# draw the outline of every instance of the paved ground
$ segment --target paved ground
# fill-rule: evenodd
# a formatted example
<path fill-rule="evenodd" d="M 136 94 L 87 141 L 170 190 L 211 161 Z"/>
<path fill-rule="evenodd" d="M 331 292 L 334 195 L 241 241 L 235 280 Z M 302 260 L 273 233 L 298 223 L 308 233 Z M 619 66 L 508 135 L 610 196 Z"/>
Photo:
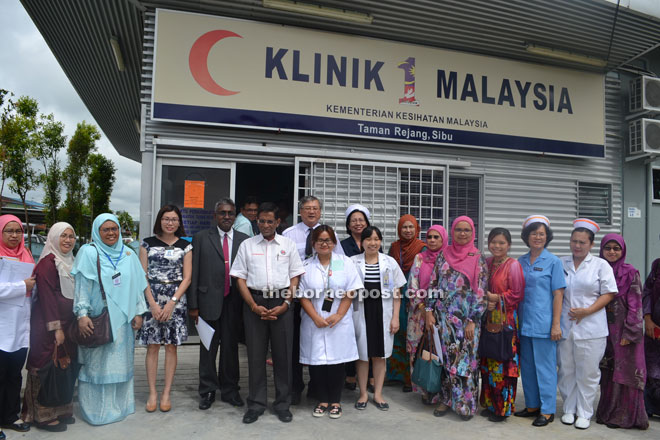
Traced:
<path fill-rule="evenodd" d="M 338 421 L 327 418 L 317 419 L 310 415 L 315 402 L 303 401 L 301 406 L 292 407 L 294 418 L 292 423 L 284 424 L 268 412 L 252 425 L 245 425 L 240 422 L 245 408 L 234 408 L 217 400 L 210 410 L 202 411 L 198 410 L 197 381 L 198 345 L 187 345 L 179 348 L 179 360 L 172 399 L 173 409 L 168 413 L 145 413 L 144 407 L 148 393 L 144 368 L 145 349 L 137 347 L 135 360 L 136 384 L 135 394 L 136 413 L 119 423 L 94 428 L 80 419 L 64 433 L 56 434 L 33 429 L 25 434 L 7 432 L 8 440 L 59 439 L 73 440 L 134 439 L 157 439 L 166 440 L 244 438 L 330 439 L 413 438 L 418 439 L 479 439 L 536 440 L 565 438 L 594 439 L 660 439 L 660 418 L 651 419 L 649 430 L 612 430 L 594 423 L 587 431 L 580 431 L 571 426 L 562 425 L 558 420 L 544 428 L 531 427 L 531 420 L 512 417 L 504 423 L 494 424 L 479 416 L 465 423 L 452 413 L 440 419 L 433 417 L 431 408 L 421 404 L 419 395 L 401 392 L 398 386 L 386 387 L 384 394 L 392 406 L 388 412 L 380 411 L 370 404 L 366 411 L 358 411 L 352 408 L 358 392 L 345 391 L 343 398 L 343 415 Z M 247 396 L 247 365 L 244 347 L 242 347 L 241 396 Z M 162 364 L 165 350 L 161 350 L 159 387 L 162 388 Z M 521 408 L 525 405 L 520 384 L 517 405 Z M 272 381 L 269 398 L 273 399 Z M 76 405 L 76 418 L 80 414 Z"/>

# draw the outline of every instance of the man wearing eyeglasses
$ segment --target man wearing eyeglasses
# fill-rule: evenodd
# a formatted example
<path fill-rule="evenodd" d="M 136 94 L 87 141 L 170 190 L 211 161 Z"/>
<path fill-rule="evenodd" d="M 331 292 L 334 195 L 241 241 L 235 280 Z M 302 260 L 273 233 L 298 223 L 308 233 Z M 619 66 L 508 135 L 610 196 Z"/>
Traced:
<path fill-rule="evenodd" d="M 293 241 L 276 233 L 276 229 L 280 223 L 277 205 L 267 202 L 260 205 L 257 218 L 260 234 L 244 241 L 240 247 L 230 272 L 236 283 L 245 303 L 243 311 L 248 359 L 249 381 L 248 409 L 243 418 L 243 423 L 253 423 L 263 414 L 267 406 L 266 358 L 269 342 L 272 350 L 273 369 L 276 394 L 273 408 L 280 421 L 289 422 L 293 419 L 289 408 L 291 401 L 291 367 L 293 336 L 293 312 L 290 308 L 293 295 L 298 285 L 300 275 L 304 273 L 303 265 Z"/>
<path fill-rule="evenodd" d="M 242 299 L 229 274 L 231 265 L 243 241 L 250 237 L 232 228 L 236 214 L 235 203 L 228 197 L 216 203 L 214 217 L 218 225 L 196 233 L 193 239 L 193 269 L 191 285 L 187 292 L 187 298 L 190 317 L 197 322 L 199 316 L 216 330 L 208 350 L 200 344 L 199 373 L 200 381 L 198 391 L 200 395 L 199 408 L 203 410 L 210 408 L 215 399 L 216 388 L 221 390 L 221 400 L 237 407 L 245 405 L 239 393 L 239 372 L 238 341 L 242 324 Z M 216 359 L 219 346 L 220 348 L 220 366 L 216 369 Z"/>
<path fill-rule="evenodd" d="M 282 235 L 293 240 L 296 244 L 299 255 L 302 260 L 311 257 L 313 253 L 312 240 L 312 231 L 320 225 L 320 220 L 322 212 L 322 205 L 320 200 L 311 194 L 300 199 L 299 204 L 299 210 L 301 222 L 285 230 Z M 301 308 L 299 300 L 295 300 L 294 307 L 294 344 L 292 356 L 293 374 L 292 404 L 297 406 L 300 402 L 302 392 L 305 387 L 303 377 L 303 367 L 299 361 L 301 313 Z M 341 246 L 336 246 L 333 252 L 340 255 L 344 254 L 343 250 Z M 312 396 L 314 393 L 311 383 L 308 392 L 308 396 Z"/>

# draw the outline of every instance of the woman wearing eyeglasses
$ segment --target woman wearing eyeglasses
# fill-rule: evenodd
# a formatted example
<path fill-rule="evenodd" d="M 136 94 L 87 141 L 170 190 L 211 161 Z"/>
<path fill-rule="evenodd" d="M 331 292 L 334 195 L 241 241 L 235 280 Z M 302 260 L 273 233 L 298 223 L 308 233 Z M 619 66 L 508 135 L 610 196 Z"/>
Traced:
<path fill-rule="evenodd" d="M 139 342 L 143 345 L 147 345 L 146 366 L 149 395 L 145 408 L 147 412 L 155 412 L 157 405 L 156 379 L 158 367 L 158 358 L 161 344 L 165 346 L 165 382 L 159 405 L 162 412 L 168 412 L 171 408 L 170 394 L 177 363 L 177 347 L 187 340 L 188 332 L 186 321 L 186 291 L 191 282 L 192 266 L 192 245 L 181 237 L 185 235 L 181 214 L 177 206 L 165 205 L 159 211 L 153 228 L 154 236 L 145 239 L 140 250 L 140 260 L 150 282 L 145 295 L 150 310 L 144 315 L 144 323 L 137 336 Z"/>
<path fill-rule="evenodd" d="M 30 297 L 35 281 L 34 276 L 21 281 L 16 281 L 0 277 L 0 425 L 3 428 L 22 432 L 30 430 L 29 424 L 19 418 L 22 377 L 21 372 L 27 356 L 30 334 Z M 1 215 L 0 220 L 0 230 L 2 234 L 2 239 L 0 243 L 0 259 L 35 264 L 31 254 L 24 246 L 23 229 L 21 222 L 18 218 L 12 215 Z M 4 440 L 5 435 L 0 427 L 0 440 Z M 0 261 L 0 265 L 4 265 L 4 261 Z"/>
<path fill-rule="evenodd" d="M 134 395 L 134 351 L 135 331 L 142 326 L 142 314 L 148 310 L 145 299 L 147 284 L 144 271 L 136 254 L 122 243 L 119 220 L 112 214 L 100 214 L 94 221 L 92 227 L 92 243 L 82 246 L 78 253 L 71 272 L 75 279 L 74 312 L 78 319 L 78 328 L 81 335 L 93 335 L 93 324 L 90 318 L 101 314 L 105 305 L 101 291 L 102 285 L 106 296 L 112 334 L 112 342 L 93 348 L 79 346 L 79 361 L 82 365 L 78 379 L 78 397 L 82 417 L 91 425 L 101 425 L 116 422 L 135 412 Z"/>
<path fill-rule="evenodd" d="M 320 225 L 312 233 L 312 242 L 316 255 L 304 262 L 305 272 L 300 281 L 300 300 L 303 311 L 301 319 L 300 363 L 309 365 L 310 376 L 314 384 L 318 403 L 313 412 L 313 417 L 322 417 L 327 412 L 330 418 L 339 418 L 342 413 L 340 401 L 345 373 L 345 363 L 358 360 L 358 354 L 352 316 L 352 300 L 356 290 L 362 288 L 363 284 L 351 259 L 342 255 L 332 254 L 337 242 L 334 231 L 329 225 Z"/>

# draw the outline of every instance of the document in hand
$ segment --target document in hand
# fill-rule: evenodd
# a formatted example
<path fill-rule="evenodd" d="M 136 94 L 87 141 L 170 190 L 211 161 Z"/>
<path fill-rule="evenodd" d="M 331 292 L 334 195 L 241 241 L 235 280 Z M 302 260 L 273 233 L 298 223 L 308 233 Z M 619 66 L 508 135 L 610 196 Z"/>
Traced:
<path fill-rule="evenodd" d="M 200 317 L 198 317 L 198 323 L 195 324 L 198 334 L 202 343 L 207 350 L 211 349 L 210 348 L 211 341 L 215 331 L 209 324 Z"/>
<path fill-rule="evenodd" d="M 20 282 L 31 277 L 35 266 L 33 263 L 27 263 L 18 261 L 8 258 L 0 258 L 0 281 L 7 283 L 11 283 Z M 20 297 L 4 298 L 0 298 L 1 302 L 7 303 L 19 306 L 23 305 L 25 300 L 25 296 L 18 296 Z"/>

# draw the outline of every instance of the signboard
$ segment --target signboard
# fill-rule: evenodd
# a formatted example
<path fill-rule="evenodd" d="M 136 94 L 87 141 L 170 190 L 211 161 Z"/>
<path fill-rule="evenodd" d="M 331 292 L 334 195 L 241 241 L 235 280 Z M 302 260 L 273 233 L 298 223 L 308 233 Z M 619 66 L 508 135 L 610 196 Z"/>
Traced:
<path fill-rule="evenodd" d="M 279 25 L 159 9 L 157 13 L 154 77 L 152 92 L 152 117 L 158 120 L 380 139 L 386 140 L 594 157 L 604 157 L 604 75 L 420 46 Z"/>
<path fill-rule="evenodd" d="M 199 181 L 185 180 L 184 185 L 184 208 L 197 208 L 204 209 L 204 199 L 205 181 Z"/>

